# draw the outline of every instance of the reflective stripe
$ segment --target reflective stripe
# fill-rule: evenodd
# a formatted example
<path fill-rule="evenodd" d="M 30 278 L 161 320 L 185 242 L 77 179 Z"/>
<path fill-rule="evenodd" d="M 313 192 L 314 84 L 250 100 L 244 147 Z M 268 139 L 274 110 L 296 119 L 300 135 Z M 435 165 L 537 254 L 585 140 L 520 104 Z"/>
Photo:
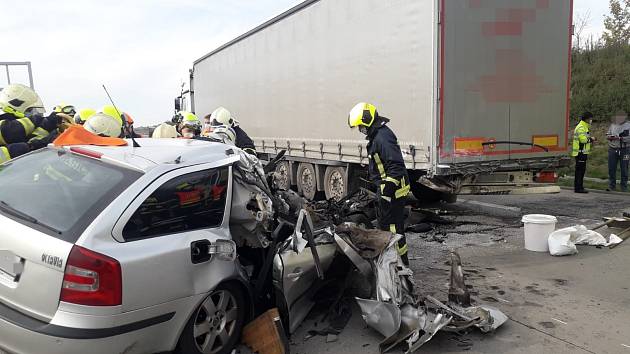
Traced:
<path fill-rule="evenodd" d="M 410 185 L 407 184 L 404 176 L 403 178 L 402 176 L 400 184 L 401 182 L 402 187 L 395 192 L 395 198 L 397 199 L 405 197 L 409 194 L 410 190 Z"/>
<path fill-rule="evenodd" d="M 7 161 L 11 159 L 11 157 L 9 153 L 8 148 L 4 147 L 0 147 L 0 163 L 6 162 Z"/>
<path fill-rule="evenodd" d="M 396 199 L 402 198 L 407 196 L 409 194 L 410 190 L 410 186 L 406 186 L 399 189 L 395 192 L 395 195 Z"/>
<path fill-rule="evenodd" d="M 383 180 L 388 181 L 393 183 L 397 186 L 401 185 L 400 184 L 400 181 L 397 180 L 391 177 L 388 176 Z"/>
<path fill-rule="evenodd" d="M 408 245 L 406 244 L 402 247 L 400 247 L 397 243 L 397 247 L 398 253 L 401 257 L 402 256 L 408 253 Z"/>
<path fill-rule="evenodd" d="M 396 229 L 396 225 L 394 224 L 390 224 L 390 228 L 389 228 L 391 233 L 395 234 L 397 233 Z"/>
<path fill-rule="evenodd" d="M 23 126 L 25 131 L 25 135 L 28 136 L 32 134 L 35 129 L 35 126 L 32 121 L 28 118 L 21 118 L 16 120 Z"/>
<path fill-rule="evenodd" d="M 40 127 L 38 127 L 30 134 L 35 136 L 35 137 L 29 140 L 39 139 L 47 138 L 50 133 L 46 130 Z"/>
<path fill-rule="evenodd" d="M 381 179 L 384 180 L 387 178 L 385 170 L 379 155 L 377 154 L 379 153 L 374 153 L 373 157 L 376 164 L 378 170 L 380 174 Z"/>
<path fill-rule="evenodd" d="M 9 106 L 6 106 L 1 109 L 5 112 L 11 114 L 18 118 L 22 118 L 25 117 L 24 113 L 21 112 L 13 109 L 13 108 Z"/>
<path fill-rule="evenodd" d="M 6 142 L 3 137 L 1 131 L 2 126 L 5 122 L 5 120 L 0 120 L 0 145 L 7 145 Z"/>
<path fill-rule="evenodd" d="M 381 198 L 389 202 L 391 202 L 391 197 L 383 196 L 382 194 Z"/>

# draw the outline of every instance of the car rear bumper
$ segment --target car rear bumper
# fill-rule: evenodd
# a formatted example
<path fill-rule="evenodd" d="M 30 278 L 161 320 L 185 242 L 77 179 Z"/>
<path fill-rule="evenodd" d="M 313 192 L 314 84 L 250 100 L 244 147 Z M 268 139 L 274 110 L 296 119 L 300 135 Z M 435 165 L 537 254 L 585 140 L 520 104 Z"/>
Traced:
<path fill-rule="evenodd" d="M 27 316 L 0 303 L 0 349 L 12 353 L 28 354 L 33 353 L 88 353 L 93 354 L 108 353 L 141 353 L 154 352 L 165 344 L 155 339 L 164 337 L 165 332 L 169 330 L 169 321 L 174 317 L 176 313 L 169 313 L 159 316 L 119 326 L 107 328 L 80 328 L 66 327 L 47 323 Z M 147 340 L 147 338 L 154 338 L 153 340 Z"/>

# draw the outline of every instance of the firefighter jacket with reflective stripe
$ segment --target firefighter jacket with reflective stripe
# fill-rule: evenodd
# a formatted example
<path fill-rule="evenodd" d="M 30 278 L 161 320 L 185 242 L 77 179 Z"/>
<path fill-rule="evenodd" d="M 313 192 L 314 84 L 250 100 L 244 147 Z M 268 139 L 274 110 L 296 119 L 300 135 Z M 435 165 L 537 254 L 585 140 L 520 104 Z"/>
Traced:
<path fill-rule="evenodd" d="M 23 147 L 31 144 L 35 146 L 43 144 L 37 144 L 46 140 L 49 136 L 51 131 L 54 131 L 57 127 L 55 119 L 41 116 L 27 117 L 17 117 L 9 113 L 0 114 L 0 148 L 0 162 L 19 156 L 29 151 Z"/>
<path fill-rule="evenodd" d="M 256 151 L 255 146 L 253 141 L 247 134 L 243 129 L 238 126 L 233 127 L 236 136 L 235 140 L 235 145 L 239 148 L 252 155 L 256 155 Z"/>
<path fill-rule="evenodd" d="M 409 192 L 409 180 L 401 150 L 395 135 L 389 127 L 380 122 L 376 123 L 369 129 L 367 137 L 368 141 L 367 148 L 369 156 L 369 170 L 370 180 L 374 182 L 381 193 L 381 195 L 384 199 L 401 198 L 406 196 Z M 386 182 L 392 183 L 395 187 L 391 193 L 386 187 Z"/>
<path fill-rule="evenodd" d="M 572 154 L 573 157 L 578 156 L 579 153 L 585 154 L 589 154 L 591 150 L 590 126 L 586 121 L 581 120 L 574 130 Z"/>

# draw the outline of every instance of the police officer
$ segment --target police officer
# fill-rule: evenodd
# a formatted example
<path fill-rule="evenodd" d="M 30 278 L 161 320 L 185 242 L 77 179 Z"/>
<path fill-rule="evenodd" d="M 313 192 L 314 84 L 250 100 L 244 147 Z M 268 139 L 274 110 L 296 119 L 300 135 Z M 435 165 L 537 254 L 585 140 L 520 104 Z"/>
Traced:
<path fill-rule="evenodd" d="M 364 134 L 368 140 L 367 149 L 369 156 L 369 173 L 370 179 L 377 187 L 377 211 L 379 227 L 383 230 L 402 235 L 402 239 L 398 243 L 398 251 L 404 263 L 408 265 L 408 248 L 404 234 L 404 226 L 405 218 L 404 213 L 405 201 L 410 189 L 408 176 L 402 153 L 395 135 L 386 125 L 390 120 L 379 115 L 374 105 L 367 103 L 359 103 L 351 111 L 348 117 L 348 123 L 351 128 L 358 128 L 360 132 Z"/>
<path fill-rule="evenodd" d="M 586 170 L 586 163 L 591 150 L 591 144 L 597 140 L 590 135 L 590 126 L 593 120 L 593 114 L 590 112 L 584 112 L 581 116 L 580 122 L 579 122 L 574 131 L 574 135 L 572 147 L 572 156 L 575 157 L 575 170 L 574 189 L 575 193 L 589 193 L 584 189 L 583 182 Z"/>
<path fill-rule="evenodd" d="M 210 121 L 211 126 L 224 126 L 233 129 L 235 134 L 235 146 L 248 153 L 256 156 L 256 149 L 253 141 L 241 127 L 239 123 L 225 107 L 219 107 L 213 111 L 210 117 L 211 123 Z"/>
<path fill-rule="evenodd" d="M 0 92 L 0 163 L 24 154 L 30 151 L 45 147 L 50 141 L 61 122 L 61 118 L 54 112 L 47 117 L 42 116 L 45 112 L 41 99 L 30 87 L 20 84 L 10 84 Z"/>

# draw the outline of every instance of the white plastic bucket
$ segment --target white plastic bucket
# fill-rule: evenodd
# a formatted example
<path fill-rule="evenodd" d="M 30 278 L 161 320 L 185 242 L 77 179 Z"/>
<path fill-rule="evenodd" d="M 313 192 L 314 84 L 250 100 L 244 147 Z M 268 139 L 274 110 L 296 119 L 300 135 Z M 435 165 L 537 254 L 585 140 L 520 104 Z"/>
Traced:
<path fill-rule="evenodd" d="M 549 252 L 548 239 L 550 234 L 555 231 L 557 221 L 556 217 L 550 215 L 536 214 L 523 215 L 522 221 L 524 224 L 524 237 L 525 249 L 538 252 Z"/>

